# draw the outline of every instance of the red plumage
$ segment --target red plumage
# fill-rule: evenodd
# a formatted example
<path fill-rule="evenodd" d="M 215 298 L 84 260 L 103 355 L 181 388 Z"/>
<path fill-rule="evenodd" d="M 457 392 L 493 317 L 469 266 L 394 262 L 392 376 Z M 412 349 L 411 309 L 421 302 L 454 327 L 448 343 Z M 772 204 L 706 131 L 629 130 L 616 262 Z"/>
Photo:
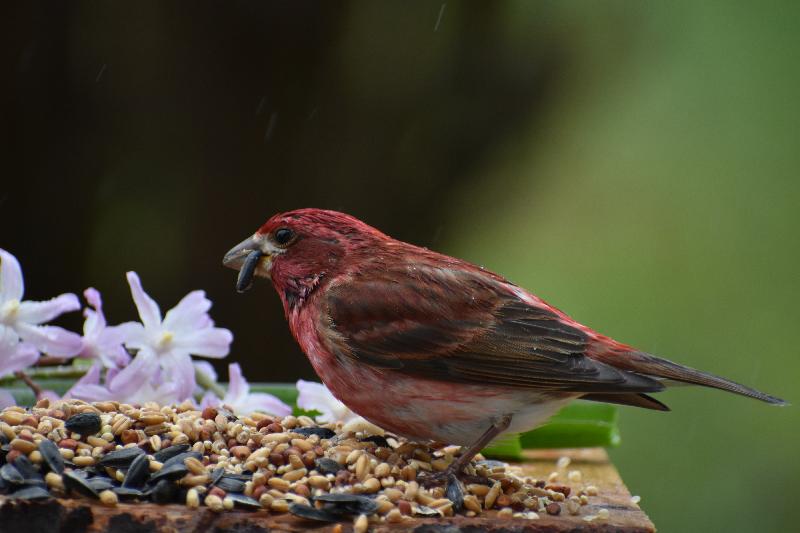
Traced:
<path fill-rule="evenodd" d="M 257 232 L 226 255 L 225 264 L 243 271 L 239 278 L 254 274 L 270 278 L 282 301 L 290 329 L 324 383 L 352 410 L 389 431 L 415 438 L 470 444 L 483 434 L 527 430 L 542 423 L 564 404 L 577 397 L 663 410 L 668 408 L 645 393 L 657 392 L 673 381 L 711 386 L 777 404 L 783 401 L 742 385 L 652 356 L 592 331 L 534 295 L 479 266 L 393 239 L 349 215 L 326 210 L 302 209 L 273 216 Z M 249 284 L 250 279 L 240 279 L 240 286 Z"/>

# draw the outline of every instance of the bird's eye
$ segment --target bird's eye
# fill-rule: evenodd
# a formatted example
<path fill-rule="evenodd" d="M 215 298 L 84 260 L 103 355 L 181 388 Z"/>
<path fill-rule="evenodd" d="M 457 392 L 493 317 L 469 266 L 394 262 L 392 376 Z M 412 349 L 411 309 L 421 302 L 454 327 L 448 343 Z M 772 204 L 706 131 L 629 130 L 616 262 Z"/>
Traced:
<path fill-rule="evenodd" d="M 294 233 L 291 229 L 285 228 L 281 228 L 276 230 L 274 234 L 274 238 L 277 244 L 282 245 L 286 244 L 294 237 Z"/>

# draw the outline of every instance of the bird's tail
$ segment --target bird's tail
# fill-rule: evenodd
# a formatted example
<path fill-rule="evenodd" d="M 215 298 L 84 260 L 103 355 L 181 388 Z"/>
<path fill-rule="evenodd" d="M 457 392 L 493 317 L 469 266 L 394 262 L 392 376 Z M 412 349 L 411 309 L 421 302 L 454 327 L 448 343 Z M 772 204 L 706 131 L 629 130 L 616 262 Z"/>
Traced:
<path fill-rule="evenodd" d="M 654 377 L 670 380 L 681 383 L 692 384 L 710 387 L 757 399 L 775 405 L 787 405 L 786 401 L 724 378 L 669 361 L 644 352 L 634 352 L 626 355 L 624 359 L 628 370 Z"/>

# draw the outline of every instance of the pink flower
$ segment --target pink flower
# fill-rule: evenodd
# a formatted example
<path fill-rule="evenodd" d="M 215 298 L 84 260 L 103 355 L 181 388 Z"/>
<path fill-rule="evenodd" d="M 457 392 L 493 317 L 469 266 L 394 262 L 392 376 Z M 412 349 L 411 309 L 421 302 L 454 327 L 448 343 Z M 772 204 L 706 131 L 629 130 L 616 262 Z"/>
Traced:
<path fill-rule="evenodd" d="M 4 328 L 0 327 L 0 378 L 23 369 L 35 363 L 39 357 L 39 351 L 31 344 L 24 342 L 20 342 L 19 338 L 15 332 L 10 328 L 6 327 Z M 0 389 L 0 408 L 2 408 L 16 403 L 12 395 L 7 391 Z"/>
<path fill-rule="evenodd" d="M 360 417 L 353 412 L 333 395 L 324 384 L 302 380 L 298 380 L 296 384 L 299 394 L 297 400 L 297 405 L 302 409 L 310 411 L 315 410 L 321 413 L 316 419 L 320 422 L 334 422 L 339 421 L 348 422 L 356 419 Z"/>
<path fill-rule="evenodd" d="M 24 283 L 19 263 L 13 255 L 0 248 L 0 334 L 6 335 L 8 331 L 13 331 L 17 340 L 21 339 L 31 344 L 41 351 L 53 356 L 67 357 L 76 355 L 82 348 L 82 342 L 80 336 L 56 326 L 42 326 L 41 324 L 49 321 L 63 313 L 80 309 L 80 303 L 74 294 L 63 294 L 50 300 L 41 302 L 23 301 Z"/>
<path fill-rule="evenodd" d="M 245 415 L 255 411 L 259 411 L 276 416 L 286 416 L 292 413 L 292 408 L 274 396 L 266 393 L 250 393 L 248 383 L 242 374 L 240 367 L 237 362 L 229 365 L 229 386 L 225 397 L 221 400 L 209 391 L 203 398 L 201 407 L 216 407 L 223 404 L 229 406 L 237 413 Z"/>
<path fill-rule="evenodd" d="M 193 291 L 186 296 L 162 318 L 159 306 L 143 289 L 138 276 L 135 272 L 128 272 L 127 277 L 133 298 L 141 319 L 141 324 L 135 323 L 126 326 L 126 346 L 140 350 L 132 362 L 126 367 L 107 380 L 109 390 L 119 397 L 128 398 L 148 383 L 155 396 L 167 395 L 179 402 L 190 397 L 195 387 L 194 367 L 190 355 L 219 358 L 227 356 L 233 338 L 230 330 L 215 327 L 208 313 L 211 303 L 202 291 Z"/>
<path fill-rule="evenodd" d="M 84 291 L 84 296 L 89 304 L 94 310 L 87 308 L 84 311 L 85 320 L 83 330 L 83 347 L 78 357 L 95 360 L 106 368 L 121 368 L 128 364 L 131 358 L 123 346 L 131 330 L 131 323 L 122 324 L 117 326 L 108 326 L 102 308 L 102 301 L 99 292 L 93 288 L 89 288 Z"/>
<path fill-rule="evenodd" d="M 110 388 L 108 384 L 114 380 L 119 371 L 115 369 L 109 369 L 106 374 L 105 385 L 101 384 L 101 365 L 95 364 L 90 369 L 64 396 L 90 401 L 97 401 L 114 400 L 134 404 L 142 404 L 149 401 L 154 401 L 164 405 L 178 403 L 185 399 L 178 396 L 174 383 L 165 382 L 161 377 L 160 370 L 156 369 L 152 376 L 146 369 L 138 365 L 134 367 L 143 371 L 132 379 L 130 390 L 121 391 Z M 139 364 L 151 362 L 153 358 L 140 358 L 136 357 L 128 369 L 138 360 Z"/>

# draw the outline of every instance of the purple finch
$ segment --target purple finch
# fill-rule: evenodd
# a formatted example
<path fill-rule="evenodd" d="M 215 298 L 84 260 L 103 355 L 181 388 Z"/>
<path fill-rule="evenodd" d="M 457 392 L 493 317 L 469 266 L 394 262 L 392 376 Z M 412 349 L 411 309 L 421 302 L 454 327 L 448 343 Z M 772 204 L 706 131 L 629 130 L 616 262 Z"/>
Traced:
<path fill-rule="evenodd" d="M 273 216 L 252 235 L 227 253 L 223 264 L 240 271 L 237 287 L 241 292 L 249 287 L 254 276 L 270 278 L 281 299 L 291 331 L 327 388 L 350 409 L 382 428 L 410 438 L 472 445 L 451 467 L 448 474 L 458 474 L 476 452 L 503 431 L 522 432 L 542 424 L 560 408 L 576 397 L 666 411 L 666 405 L 648 395 L 676 382 L 709 386 L 779 405 L 785 402 L 740 384 L 648 354 L 593 331 L 532 294 L 497 275 L 470 263 L 394 239 L 347 214 L 317 209 L 302 209 Z"/>

